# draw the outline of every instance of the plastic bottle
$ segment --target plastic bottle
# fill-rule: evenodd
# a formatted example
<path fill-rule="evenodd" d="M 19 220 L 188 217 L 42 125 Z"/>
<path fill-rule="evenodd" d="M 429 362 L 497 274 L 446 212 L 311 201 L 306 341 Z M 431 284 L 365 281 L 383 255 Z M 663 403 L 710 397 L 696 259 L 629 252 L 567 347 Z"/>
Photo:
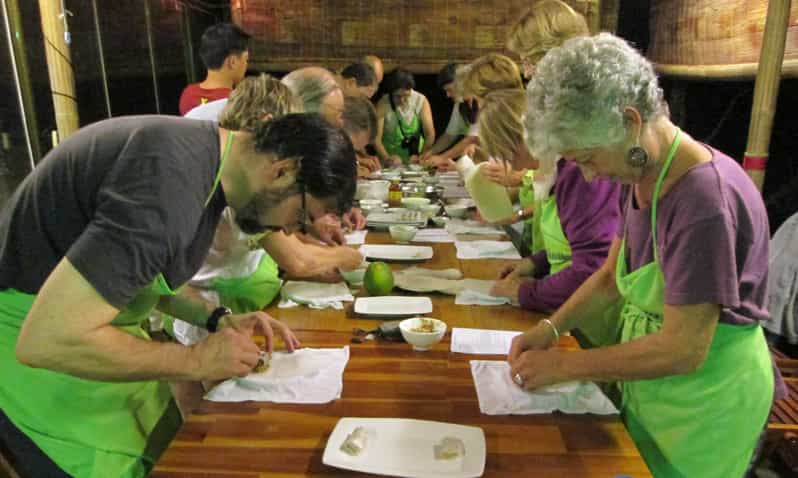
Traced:
<path fill-rule="evenodd" d="M 505 187 L 486 178 L 480 171 L 481 166 L 486 163 L 475 165 L 469 156 L 463 155 L 456 163 L 456 167 L 464 181 L 466 189 L 474 200 L 482 218 L 489 222 L 496 222 L 511 217 L 513 213 L 513 207 Z"/>
<path fill-rule="evenodd" d="M 398 179 L 392 181 L 388 191 L 388 201 L 389 207 L 400 207 L 402 200 L 402 193 L 400 183 Z"/>

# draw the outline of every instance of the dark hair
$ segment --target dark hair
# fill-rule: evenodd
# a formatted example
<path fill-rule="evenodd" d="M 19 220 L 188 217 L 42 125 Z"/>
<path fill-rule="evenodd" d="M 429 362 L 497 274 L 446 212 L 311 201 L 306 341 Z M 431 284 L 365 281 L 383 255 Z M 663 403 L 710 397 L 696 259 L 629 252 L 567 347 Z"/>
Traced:
<path fill-rule="evenodd" d="M 301 158 L 297 181 L 303 183 L 308 193 L 318 198 L 334 198 L 339 214 L 348 211 L 351 207 L 355 192 L 357 174 L 355 153 L 351 142 L 346 134 L 341 130 L 332 126 L 316 113 L 302 113 L 285 115 L 259 125 L 255 133 L 255 147 L 258 152 L 276 154 L 280 159 Z"/>
<path fill-rule="evenodd" d="M 411 89 L 415 88 L 415 82 L 413 74 L 410 71 L 400 67 L 396 67 L 387 77 L 385 83 L 387 92 L 392 93 L 400 89 Z"/>
<path fill-rule="evenodd" d="M 235 25 L 231 23 L 220 23 L 207 28 L 202 36 L 199 50 L 199 54 L 206 68 L 212 70 L 216 70 L 222 67 L 226 58 L 231 55 L 239 55 L 248 50 L 248 42 L 251 36 Z"/>
<path fill-rule="evenodd" d="M 371 66 L 365 63 L 353 63 L 344 68 L 341 72 L 341 76 L 344 78 L 355 78 L 357 86 L 363 87 L 376 84 L 377 80 L 376 74 Z"/>
<path fill-rule="evenodd" d="M 377 130 L 377 116 L 376 111 L 371 101 L 361 96 L 345 96 L 343 116 L 344 130 L 351 134 L 363 131 L 367 131 L 370 141 L 374 141 Z"/>
<path fill-rule="evenodd" d="M 438 87 L 442 88 L 446 85 L 455 82 L 457 65 L 456 63 L 448 63 L 438 72 L 436 80 Z"/>

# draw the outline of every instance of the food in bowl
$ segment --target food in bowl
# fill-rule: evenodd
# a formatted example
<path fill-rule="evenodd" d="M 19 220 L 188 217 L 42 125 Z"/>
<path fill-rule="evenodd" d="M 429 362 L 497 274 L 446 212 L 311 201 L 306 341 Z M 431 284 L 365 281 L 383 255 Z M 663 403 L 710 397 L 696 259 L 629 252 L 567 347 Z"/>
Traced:
<path fill-rule="evenodd" d="M 429 204 L 425 205 L 419 206 L 419 210 L 427 216 L 427 218 L 431 218 L 435 216 L 439 211 L 441 207 L 437 204 Z"/>
<path fill-rule="evenodd" d="M 412 240 L 416 234 L 418 229 L 414 226 L 400 225 L 389 225 L 389 231 L 392 238 L 396 241 L 400 243 L 406 243 Z"/>
<path fill-rule="evenodd" d="M 468 207 L 460 205 L 445 205 L 444 209 L 447 215 L 453 218 L 462 218 L 466 216 L 468 209 Z"/>
<path fill-rule="evenodd" d="M 411 344 L 414 350 L 421 351 L 427 350 L 442 339 L 445 334 L 447 328 L 446 323 L 438 319 L 421 317 L 416 317 L 402 320 L 399 325 L 400 330 L 405 341 Z"/>
<path fill-rule="evenodd" d="M 436 216 L 431 218 L 432 221 L 436 226 L 441 227 L 445 227 L 450 218 L 445 216 Z"/>

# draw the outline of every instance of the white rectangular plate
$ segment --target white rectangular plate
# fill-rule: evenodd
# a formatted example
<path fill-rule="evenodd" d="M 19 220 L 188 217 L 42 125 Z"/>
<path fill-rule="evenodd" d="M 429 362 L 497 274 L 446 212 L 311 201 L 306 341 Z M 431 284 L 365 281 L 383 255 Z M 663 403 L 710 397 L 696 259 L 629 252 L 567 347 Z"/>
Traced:
<path fill-rule="evenodd" d="M 426 260 L 433 258 L 433 249 L 428 246 L 389 245 L 362 245 L 359 250 L 364 257 L 368 259 L 408 261 Z"/>
<path fill-rule="evenodd" d="M 344 417 L 339 420 L 327 442 L 322 461 L 326 465 L 345 469 L 391 476 L 438 478 L 468 478 L 481 476 L 484 472 L 486 453 L 485 437 L 482 428 L 439 422 L 408 419 L 373 418 L 358 418 Z M 459 438 L 465 445 L 465 456 L 450 460 L 435 460 L 434 447 L 445 437 Z M 367 440 L 365 448 L 359 456 L 351 456 L 341 451 L 340 447 L 347 437 L 356 427 L 362 427 L 367 430 Z"/>
<path fill-rule="evenodd" d="M 389 316 L 406 316 L 428 314 L 433 310 L 432 303 L 429 297 L 387 296 L 379 297 L 363 297 L 355 299 L 354 309 L 355 313 L 366 315 Z"/>

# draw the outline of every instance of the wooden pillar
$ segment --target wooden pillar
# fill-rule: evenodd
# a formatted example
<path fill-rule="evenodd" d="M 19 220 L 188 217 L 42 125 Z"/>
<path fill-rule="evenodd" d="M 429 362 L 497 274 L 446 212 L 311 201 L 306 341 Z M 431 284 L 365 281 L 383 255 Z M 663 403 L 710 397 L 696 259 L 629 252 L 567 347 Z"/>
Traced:
<path fill-rule="evenodd" d="M 78 112 L 70 50 L 65 38 L 65 20 L 59 17 L 62 13 L 61 0 L 39 0 L 39 4 L 43 36 L 54 107 L 55 117 L 59 136 L 62 141 L 79 128 Z"/>
<path fill-rule="evenodd" d="M 748 138 L 743 165 L 757 186 L 761 191 L 764 181 L 765 172 L 769 151 L 769 147 L 780 82 L 787 30 L 791 6 L 791 0 L 769 0 L 768 9 L 754 92 L 753 104 Z"/>

